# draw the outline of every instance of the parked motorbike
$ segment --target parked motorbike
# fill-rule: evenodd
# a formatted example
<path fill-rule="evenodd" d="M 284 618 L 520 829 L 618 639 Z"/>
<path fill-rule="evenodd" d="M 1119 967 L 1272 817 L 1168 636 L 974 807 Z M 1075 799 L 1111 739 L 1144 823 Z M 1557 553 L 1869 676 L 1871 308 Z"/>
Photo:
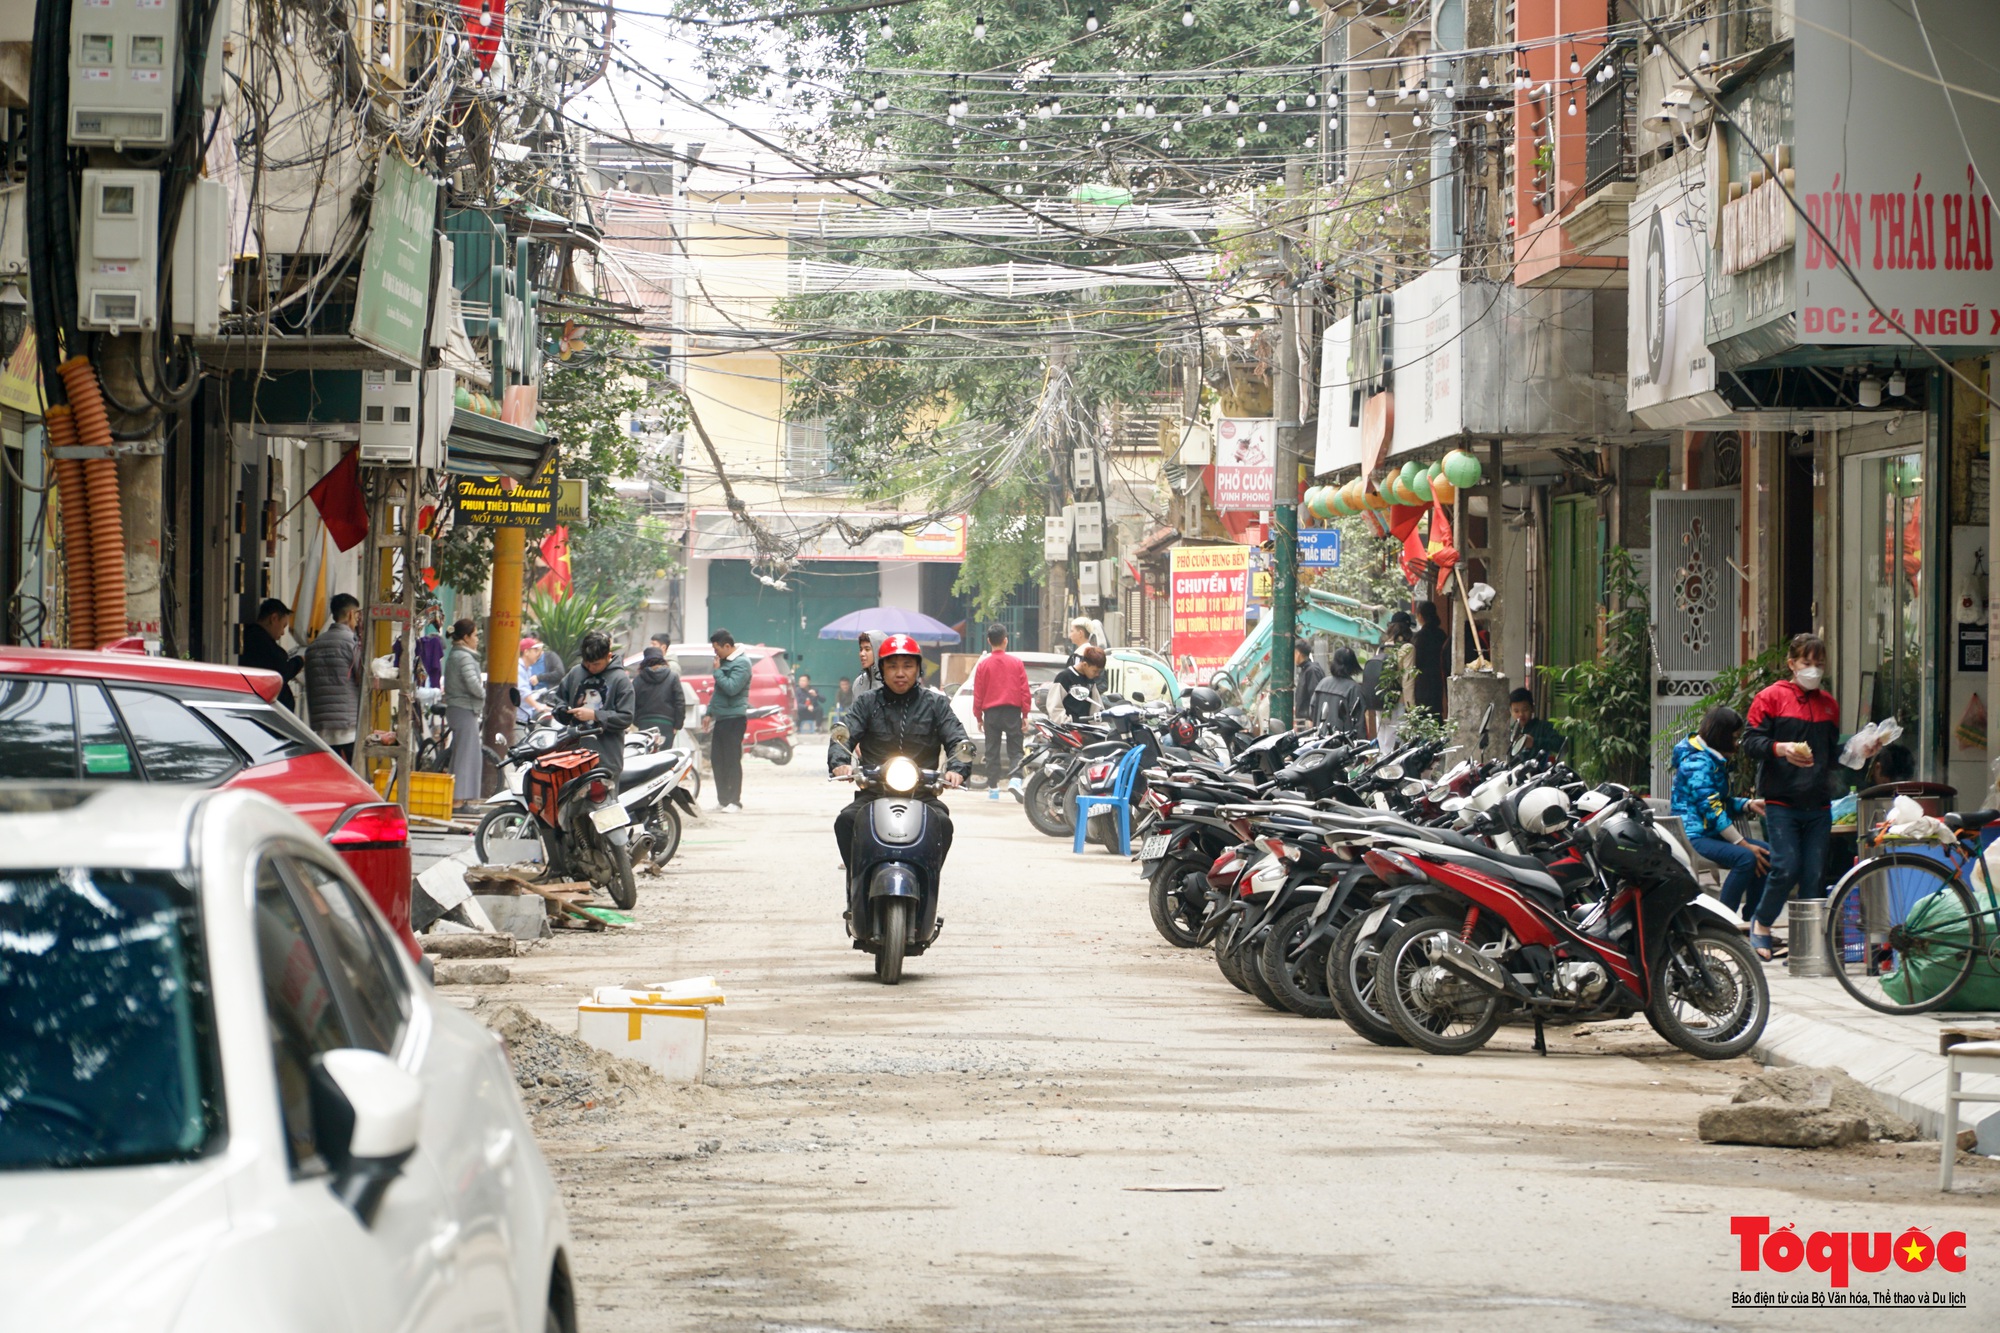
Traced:
<path fill-rule="evenodd" d="M 1392 890 L 1372 913 L 1386 915 L 1402 902 L 1418 909 L 1382 946 L 1375 990 L 1386 1018 L 1406 1042 L 1432 1054 L 1464 1054 L 1483 1046 L 1508 1014 L 1523 1012 L 1536 1024 L 1536 1050 L 1546 1053 L 1543 1023 L 1644 1013 L 1658 1034 L 1679 1048 L 1704 1059 L 1728 1059 L 1754 1046 L 1769 1016 L 1769 994 L 1762 967 L 1742 935 L 1740 919 L 1702 893 L 1680 844 L 1658 829 L 1644 801 L 1614 788 L 1570 840 L 1585 881 L 1595 880 L 1602 891 L 1584 902 L 1537 857 L 1392 836 L 1376 839 L 1364 858 Z M 1527 827 L 1568 818 L 1543 786 L 1539 803 L 1521 820 Z"/>
<path fill-rule="evenodd" d="M 874 955 L 875 979 L 889 986 L 900 983 L 905 957 L 923 954 L 937 939 L 944 925 L 938 909 L 946 825 L 927 805 L 945 790 L 941 771 L 920 769 L 913 760 L 899 755 L 878 766 L 853 765 L 852 780 L 870 798 L 856 820 L 849 852 L 846 928 L 855 948 Z M 829 735 L 835 743 L 845 746 L 850 738 L 845 723 L 836 723 Z M 966 742 L 959 757 L 969 759 L 973 748 Z"/>
<path fill-rule="evenodd" d="M 795 729 L 793 718 L 781 705 L 764 705 L 752 708 L 747 712 L 743 748 L 743 754 L 768 760 L 775 765 L 782 766 L 790 762 L 794 751 L 792 739 Z M 695 736 L 704 762 L 712 760 L 712 731 L 709 719 L 705 716 Z"/>

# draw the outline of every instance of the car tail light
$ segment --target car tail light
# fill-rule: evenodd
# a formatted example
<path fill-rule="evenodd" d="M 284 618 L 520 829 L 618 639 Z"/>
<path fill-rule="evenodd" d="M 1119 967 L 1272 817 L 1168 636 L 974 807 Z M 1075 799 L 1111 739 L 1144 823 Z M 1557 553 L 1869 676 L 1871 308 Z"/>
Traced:
<path fill-rule="evenodd" d="M 327 834 L 328 842 L 344 851 L 386 845 L 408 845 L 408 824 L 406 814 L 400 806 L 392 803 L 373 803 L 355 806 L 346 811 Z"/>
<path fill-rule="evenodd" d="M 602 778 L 591 780 L 587 794 L 592 804 L 601 804 L 608 799 L 609 791 L 608 785 Z"/>
<path fill-rule="evenodd" d="M 1429 878 L 1418 863 L 1396 852 L 1372 848 L 1363 855 L 1364 864 L 1386 882 L 1391 883 L 1407 880 L 1425 880 Z"/>

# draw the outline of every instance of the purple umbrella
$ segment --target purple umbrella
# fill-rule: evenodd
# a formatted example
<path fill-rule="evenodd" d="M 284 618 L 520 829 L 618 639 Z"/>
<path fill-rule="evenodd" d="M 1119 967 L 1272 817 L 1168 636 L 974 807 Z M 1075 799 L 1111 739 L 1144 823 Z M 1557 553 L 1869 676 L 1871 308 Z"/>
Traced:
<path fill-rule="evenodd" d="M 822 627 L 817 637 L 824 640 L 856 640 L 864 632 L 876 638 L 889 634 L 903 633 L 925 644 L 957 644 L 961 637 L 953 628 L 921 613 L 903 608 L 878 607 L 849 613 Z"/>

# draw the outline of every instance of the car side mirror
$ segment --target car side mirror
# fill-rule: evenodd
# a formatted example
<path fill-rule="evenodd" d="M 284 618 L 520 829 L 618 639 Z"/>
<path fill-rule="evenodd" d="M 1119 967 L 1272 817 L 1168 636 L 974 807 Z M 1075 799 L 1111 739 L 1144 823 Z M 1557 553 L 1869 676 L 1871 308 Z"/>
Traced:
<path fill-rule="evenodd" d="M 346 1047 L 328 1052 L 314 1059 L 311 1092 L 313 1125 L 320 1152 L 333 1171 L 332 1190 L 370 1228 L 384 1196 L 417 1146 L 421 1121 L 422 1081 L 379 1052 Z"/>
<path fill-rule="evenodd" d="M 829 738 L 835 743 L 844 746 L 849 744 L 851 734 L 845 722 L 841 721 L 834 724 L 828 732 Z"/>

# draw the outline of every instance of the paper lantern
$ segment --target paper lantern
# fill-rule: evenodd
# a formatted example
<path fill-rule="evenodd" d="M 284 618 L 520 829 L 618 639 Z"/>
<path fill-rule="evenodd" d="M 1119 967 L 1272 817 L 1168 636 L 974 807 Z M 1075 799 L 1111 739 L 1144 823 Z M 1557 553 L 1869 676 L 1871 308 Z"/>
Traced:
<path fill-rule="evenodd" d="M 1364 479 L 1356 478 L 1345 485 L 1341 492 L 1351 512 L 1359 512 L 1366 508 L 1367 490 Z"/>
<path fill-rule="evenodd" d="M 1422 470 L 1422 465 L 1415 460 L 1409 460 L 1402 465 L 1399 475 L 1402 482 L 1414 490 L 1416 479 Z"/>
<path fill-rule="evenodd" d="M 1420 470 L 1405 484 L 1422 501 L 1427 503 L 1432 499 L 1431 480 L 1427 470 Z"/>
<path fill-rule="evenodd" d="M 1423 503 L 1410 486 L 1405 483 L 1399 477 L 1392 480 L 1392 497 L 1395 503 L 1403 505 L 1417 505 Z"/>
<path fill-rule="evenodd" d="M 1483 476 L 1483 469 L 1476 455 L 1464 450 L 1453 450 L 1442 459 L 1444 474 L 1454 487 L 1462 489 L 1480 484 Z"/>
<path fill-rule="evenodd" d="M 1453 503 L 1457 493 L 1457 489 L 1446 476 L 1441 474 L 1432 481 L 1433 499 L 1439 503 L 1448 505 Z"/>
<path fill-rule="evenodd" d="M 1332 517 L 1351 515 L 1355 511 L 1347 498 L 1345 488 L 1328 488 L 1326 505 Z"/>
<path fill-rule="evenodd" d="M 1399 484 L 1400 478 L 1392 472 L 1384 477 L 1375 489 L 1377 494 L 1386 502 L 1391 504 L 1399 502 L 1396 496 L 1396 488 Z"/>

